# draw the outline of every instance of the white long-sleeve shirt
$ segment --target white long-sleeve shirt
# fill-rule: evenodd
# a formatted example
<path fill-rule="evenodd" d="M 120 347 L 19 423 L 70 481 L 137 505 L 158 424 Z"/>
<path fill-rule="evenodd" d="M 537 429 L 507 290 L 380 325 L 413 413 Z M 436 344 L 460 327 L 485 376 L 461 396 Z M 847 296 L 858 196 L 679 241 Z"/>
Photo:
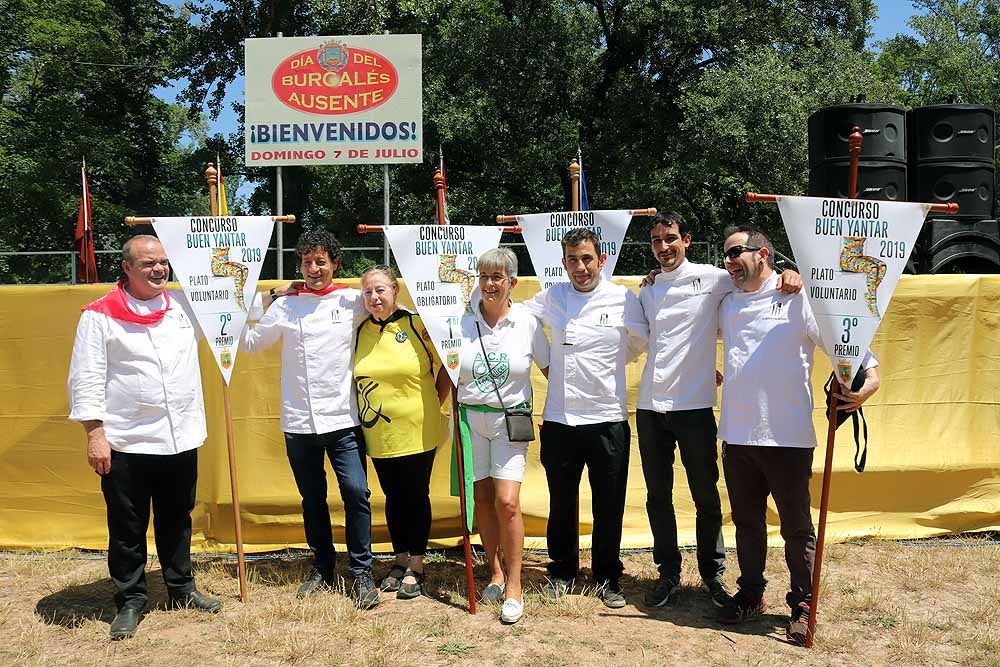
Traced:
<path fill-rule="evenodd" d="M 560 283 L 540 292 L 522 305 L 551 329 L 549 383 L 543 419 L 572 426 L 623 421 L 627 420 L 625 365 L 647 347 L 648 332 L 638 298 L 626 288 L 602 279 L 591 292 L 579 292 L 569 283 Z"/>
<path fill-rule="evenodd" d="M 84 311 L 78 324 L 68 380 L 71 421 L 101 421 L 111 449 L 127 453 L 169 455 L 200 447 L 207 436 L 205 414 L 197 347 L 199 334 L 183 294 L 171 291 L 170 308 L 159 323 L 143 325 L 120 321 L 94 311 Z M 148 301 L 141 301 L 126 293 L 128 304 L 137 314 L 146 314 L 164 308 L 165 300 L 162 295 Z"/>
<path fill-rule="evenodd" d="M 248 314 L 250 320 L 258 319 L 257 323 L 249 322 L 242 337 L 243 348 L 249 352 L 261 351 L 281 341 L 281 430 L 288 433 L 327 433 L 359 425 L 353 378 L 354 340 L 355 325 L 365 315 L 360 290 L 343 287 L 321 296 L 306 293 L 276 299 L 262 316 L 259 296 Z"/>
<path fill-rule="evenodd" d="M 823 347 L 819 330 L 805 294 L 787 295 L 776 291 L 777 275 L 773 274 L 754 292 L 734 291 L 721 303 L 720 322 L 724 346 L 724 378 L 718 438 L 730 444 L 811 448 L 816 447 L 816 436 L 812 418 L 813 403 L 810 379 L 815 346 Z M 869 353 L 862 364 L 865 369 L 877 366 L 877 360 Z"/>
<path fill-rule="evenodd" d="M 641 289 L 638 297 L 649 328 L 649 348 L 640 383 L 637 408 L 659 412 L 697 409 L 714 407 L 716 403 L 716 344 L 719 325 L 719 307 L 722 301 L 735 287 L 727 271 L 711 265 L 691 263 L 685 260 L 674 270 L 657 274 L 654 283 Z"/>

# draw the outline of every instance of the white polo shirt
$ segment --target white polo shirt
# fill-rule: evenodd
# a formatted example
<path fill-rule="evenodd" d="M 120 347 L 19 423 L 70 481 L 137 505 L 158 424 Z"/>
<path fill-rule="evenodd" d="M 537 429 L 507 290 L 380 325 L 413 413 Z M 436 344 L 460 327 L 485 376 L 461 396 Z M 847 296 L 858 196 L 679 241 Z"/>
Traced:
<path fill-rule="evenodd" d="M 735 289 L 727 271 L 711 265 L 691 263 L 685 260 L 675 270 L 657 273 L 654 284 L 642 288 L 639 293 L 639 300 L 649 327 L 649 348 L 640 383 L 636 408 L 660 412 L 709 408 L 716 405 L 716 344 L 719 325 L 719 307 L 724 297 Z"/>
<path fill-rule="evenodd" d="M 89 310 L 82 313 L 76 333 L 68 381 L 71 421 L 101 421 L 111 449 L 125 453 L 172 455 L 202 446 L 207 434 L 198 353 L 199 331 L 182 293 L 170 291 L 170 308 L 159 323 L 151 325 L 135 324 L 114 319 L 104 314 Z M 138 300 L 126 292 L 127 303 L 134 312 L 144 315 L 163 308 L 166 302 L 162 295 L 147 301 Z"/>
<path fill-rule="evenodd" d="M 249 321 L 242 338 L 243 349 L 254 352 L 268 348 L 280 340 L 282 358 L 281 381 L 281 428 L 283 432 L 323 434 L 359 425 L 353 378 L 354 342 L 355 325 L 368 314 L 364 310 L 360 291 L 352 288 L 341 288 L 321 296 L 307 293 L 277 298 L 262 316 L 259 295 L 249 313 L 249 319 L 260 319 L 255 323 Z"/>
<path fill-rule="evenodd" d="M 813 402 L 810 378 L 815 346 L 822 346 L 819 330 L 805 294 L 786 295 L 775 290 L 778 274 L 773 274 L 754 292 L 735 291 L 722 301 L 720 322 L 724 346 L 724 380 L 718 438 L 728 443 L 744 445 L 812 448 L 816 446 L 816 436 L 812 418 Z M 877 360 L 869 353 L 863 365 L 866 369 L 877 365 Z"/>
<path fill-rule="evenodd" d="M 530 368 L 532 360 L 541 370 L 549 366 L 549 342 L 539 321 L 520 304 L 513 304 L 507 315 L 498 321 L 495 328 L 490 328 L 483 319 L 477 304 L 473 304 L 475 315 L 469 314 L 462 318 L 463 335 L 469 340 L 462 349 L 458 389 L 458 401 L 464 404 L 500 407 L 488 370 L 492 370 L 504 407 L 509 408 L 532 400 Z M 482 335 L 482 347 L 476 326 L 477 322 Z M 488 357 L 483 358 L 483 347 Z"/>
<path fill-rule="evenodd" d="M 627 421 L 625 365 L 647 347 L 648 331 L 638 298 L 626 288 L 602 279 L 591 292 L 579 292 L 568 282 L 555 285 L 523 303 L 526 309 L 551 329 L 548 393 L 542 419 L 572 426 Z"/>

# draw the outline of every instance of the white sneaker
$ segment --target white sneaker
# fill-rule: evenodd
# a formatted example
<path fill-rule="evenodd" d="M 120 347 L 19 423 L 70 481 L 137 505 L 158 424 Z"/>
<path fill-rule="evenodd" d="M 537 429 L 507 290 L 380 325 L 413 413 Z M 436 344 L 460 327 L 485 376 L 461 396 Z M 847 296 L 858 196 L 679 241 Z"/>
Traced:
<path fill-rule="evenodd" d="M 504 602 L 501 609 L 500 619 L 503 623 L 510 624 L 516 623 L 522 617 L 524 608 L 523 603 L 523 599 L 507 598 Z"/>

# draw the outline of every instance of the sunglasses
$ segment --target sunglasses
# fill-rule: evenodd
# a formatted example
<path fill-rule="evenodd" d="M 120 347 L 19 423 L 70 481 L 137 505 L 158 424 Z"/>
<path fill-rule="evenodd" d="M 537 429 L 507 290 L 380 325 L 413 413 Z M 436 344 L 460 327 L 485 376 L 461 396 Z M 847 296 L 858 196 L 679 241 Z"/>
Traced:
<path fill-rule="evenodd" d="M 742 253 L 746 252 L 757 251 L 761 249 L 760 247 L 756 247 L 740 245 L 735 245 L 724 252 L 725 259 L 736 260 Z"/>

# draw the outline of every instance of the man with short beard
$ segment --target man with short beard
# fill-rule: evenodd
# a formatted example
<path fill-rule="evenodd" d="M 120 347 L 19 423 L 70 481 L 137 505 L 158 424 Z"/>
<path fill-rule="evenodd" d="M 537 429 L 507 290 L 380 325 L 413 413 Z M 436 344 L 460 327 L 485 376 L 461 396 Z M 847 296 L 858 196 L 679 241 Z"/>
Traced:
<path fill-rule="evenodd" d="M 171 605 L 217 612 L 222 604 L 195 589 L 190 556 L 191 512 L 196 502 L 197 450 L 207 437 L 194 319 L 183 294 L 165 290 L 171 267 L 161 244 L 154 236 L 140 235 L 124 243 L 122 268 L 126 276 L 109 294 L 85 306 L 78 325 L 68 381 L 71 421 L 81 422 L 88 436 L 88 463 L 101 477 L 101 485 L 107 508 L 109 537 L 108 560 L 118 612 L 109 629 L 113 641 L 133 636 L 148 598 L 145 577 L 147 530 L 152 502 L 156 548 Z"/>
<path fill-rule="evenodd" d="M 719 303 L 736 288 L 724 269 L 686 260 L 691 241 L 691 226 L 676 212 L 655 215 L 649 229 L 651 250 L 661 269 L 645 280 L 638 296 L 649 328 L 649 349 L 640 384 L 636 413 L 639 446 L 647 492 L 646 507 L 653 539 L 653 559 L 659 570 L 659 579 L 644 597 L 646 606 L 661 607 L 671 603 L 680 589 L 681 560 L 673 498 L 674 450 L 679 449 L 696 511 L 696 535 L 698 568 L 703 587 L 717 607 L 725 605 L 730 596 L 722 579 L 725 566 L 721 503 L 717 485 L 719 476 L 714 409 L 716 402 L 716 349 Z M 801 290 L 801 279 L 795 271 L 786 271 L 779 279 L 779 289 L 792 294 Z"/>
<path fill-rule="evenodd" d="M 736 549 L 740 567 L 739 590 L 719 612 L 720 623 L 738 624 L 766 610 L 764 592 L 767 582 L 764 573 L 767 550 L 767 496 L 772 495 L 778 512 L 791 588 L 785 599 L 791 609 L 786 635 L 794 643 L 804 644 L 809 620 L 816 538 L 811 517 L 809 488 L 816 437 L 812 419 L 812 388 L 810 380 L 814 348 L 823 343 L 807 298 L 803 294 L 785 295 L 776 290 L 777 277 L 772 268 L 773 247 L 765 235 L 749 227 L 727 228 L 724 248 L 726 269 L 738 289 L 723 300 L 720 313 L 725 363 L 719 436 L 723 441 L 723 465 L 736 534 Z M 856 393 L 839 386 L 840 410 L 854 411 L 878 389 L 877 360 L 869 353 L 861 364 L 866 369 L 864 386 Z"/>
<path fill-rule="evenodd" d="M 610 608 L 622 608 L 626 603 L 618 582 L 623 572 L 620 549 L 627 484 L 630 438 L 626 393 L 625 366 L 645 348 L 648 334 L 637 298 L 626 288 L 603 279 L 601 272 L 606 260 L 597 235 L 587 228 L 572 229 L 562 238 L 563 265 L 571 282 L 555 284 L 522 304 L 551 330 L 549 384 L 540 435 L 540 459 L 546 473 L 550 503 L 547 531 L 550 581 L 542 591 L 548 599 L 557 599 L 571 590 L 579 568 L 579 487 L 583 470 L 587 466 L 593 503 L 592 570 L 603 603 Z"/>

